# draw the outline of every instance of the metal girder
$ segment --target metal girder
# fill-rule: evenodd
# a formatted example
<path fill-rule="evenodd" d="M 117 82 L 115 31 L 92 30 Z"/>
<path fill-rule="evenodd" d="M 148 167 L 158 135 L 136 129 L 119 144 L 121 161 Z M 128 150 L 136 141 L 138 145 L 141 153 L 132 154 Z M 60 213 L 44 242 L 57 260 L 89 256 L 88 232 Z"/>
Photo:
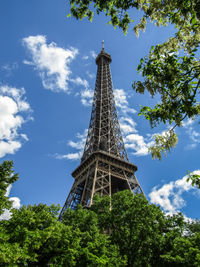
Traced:
<path fill-rule="evenodd" d="M 120 159 L 117 164 L 114 157 L 104 152 L 98 152 L 88 156 L 93 158 L 87 161 L 83 168 L 79 168 L 74 176 L 75 180 L 64 206 L 61 212 L 60 217 L 62 217 L 63 212 L 68 208 L 75 209 L 77 206 L 79 204 L 85 207 L 91 207 L 93 200 L 95 194 L 99 194 L 101 196 L 109 195 L 110 196 L 114 193 L 127 189 L 132 191 L 135 194 L 143 192 L 135 176 L 134 170 L 135 165 L 134 165 L 129 162 L 125 163 L 124 161 Z"/>

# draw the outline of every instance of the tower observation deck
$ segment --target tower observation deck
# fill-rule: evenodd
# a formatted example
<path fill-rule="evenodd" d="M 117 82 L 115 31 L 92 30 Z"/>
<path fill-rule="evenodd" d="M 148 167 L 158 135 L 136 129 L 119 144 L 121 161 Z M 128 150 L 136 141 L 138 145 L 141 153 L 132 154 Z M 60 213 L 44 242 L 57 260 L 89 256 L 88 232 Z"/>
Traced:
<path fill-rule="evenodd" d="M 126 189 L 131 190 L 134 194 L 139 193 L 143 193 L 141 188 L 135 176 L 135 171 L 137 170 L 137 166 L 129 162 L 119 125 L 113 91 L 113 87 L 110 69 L 110 64 L 112 60 L 110 55 L 105 52 L 103 43 L 102 49 L 96 59 L 97 71 L 93 102 L 87 138 L 80 165 L 71 173 L 75 180 L 60 214 L 61 219 L 64 211 L 68 208 L 75 209 L 78 204 L 88 207 L 92 205 L 94 195 L 98 194 L 101 196 L 109 195 L 110 196 L 116 192 L 121 191 Z"/>

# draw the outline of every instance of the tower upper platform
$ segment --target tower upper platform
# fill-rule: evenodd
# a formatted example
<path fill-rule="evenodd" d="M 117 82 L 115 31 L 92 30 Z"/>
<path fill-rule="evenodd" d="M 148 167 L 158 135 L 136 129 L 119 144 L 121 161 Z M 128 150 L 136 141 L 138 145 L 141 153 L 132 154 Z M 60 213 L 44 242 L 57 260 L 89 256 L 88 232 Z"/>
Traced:
<path fill-rule="evenodd" d="M 98 55 L 96 59 L 96 63 L 97 65 L 101 63 L 101 60 L 104 60 L 108 62 L 109 63 L 111 63 L 112 59 L 110 55 L 109 54 L 105 52 L 104 47 L 103 47 L 101 51 Z"/>

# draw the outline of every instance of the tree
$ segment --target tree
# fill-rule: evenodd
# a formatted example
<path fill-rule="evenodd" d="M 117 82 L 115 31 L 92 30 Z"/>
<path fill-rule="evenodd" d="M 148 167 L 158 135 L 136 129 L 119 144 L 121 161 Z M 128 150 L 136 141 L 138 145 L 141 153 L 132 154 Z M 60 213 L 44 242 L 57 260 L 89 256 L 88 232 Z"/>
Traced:
<path fill-rule="evenodd" d="M 0 222 L 0 265 L 5 266 L 61 266 L 124 266 L 125 262 L 120 255 L 117 245 L 111 245 L 107 235 L 101 234 L 96 222 L 97 218 L 95 214 L 80 207 L 77 211 L 68 210 L 65 215 L 63 222 L 58 221 L 57 215 L 60 207 L 53 205 L 49 206 L 42 204 L 32 206 L 29 205 L 13 211 L 11 219 Z"/>
<path fill-rule="evenodd" d="M 2 215 L 5 209 L 10 209 L 12 206 L 12 201 L 10 201 L 7 195 L 7 191 L 9 186 L 11 186 L 17 179 L 18 181 L 18 174 L 14 173 L 13 169 L 13 162 L 11 161 L 4 161 L 4 162 L 0 164 L 0 215 Z"/>
<path fill-rule="evenodd" d="M 97 215 L 93 212 L 80 207 L 76 211 L 68 210 L 64 217 L 63 222 L 58 221 L 58 213 L 60 206 L 39 204 L 35 205 L 22 206 L 19 210 L 13 208 L 10 220 L 0 220 L 0 265 L 3 266 L 89 266 L 124 266 L 126 261 L 120 255 L 119 250 L 117 245 L 111 243 L 107 236 L 100 232 L 98 225 Z M 19 178 L 12 169 L 14 163 L 6 161 L 0 165 L 0 176 L 1 180 L 0 187 L 0 202 L 1 212 L 11 207 L 12 204 L 5 195 L 8 186 Z"/>
<path fill-rule="evenodd" d="M 168 123 L 173 126 L 170 130 L 160 135 L 155 135 L 155 145 L 149 148 L 153 158 L 161 159 L 162 153 L 166 154 L 166 151 L 170 151 L 176 144 L 178 139 L 174 129 L 181 126 L 184 119 L 189 118 L 195 119 L 200 113 L 200 105 L 198 96 L 200 87 L 200 65 L 198 55 L 198 50 L 200 42 L 200 2 L 195 0 L 168 0 L 164 1 L 158 0 L 117 0 L 113 1 L 105 0 L 87 0 L 83 1 L 77 0 L 71 0 L 71 14 L 77 19 L 82 19 L 86 17 L 92 21 L 95 12 L 99 15 L 102 11 L 110 19 L 109 23 L 116 27 L 121 28 L 125 34 L 130 26 L 134 21 L 130 14 L 136 14 L 130 11 L 133 9 L 140 10 L 143 12 L 139 23 L 133 27 L 137 36 L 140 30 L 145 30 L 146 23 L 150 21 L 159 26 L 165 26 L 169 23 L 175 25 L 177 32 L 167 41 L 152 48 L 148 56 L 143 59 L 142 58 L 137 70 L 143 74 L 144 81 L 133 82 L 133 87 L 138 93 L 142 93 L 146 90 L 150 93 L 152 97 L 159 93 L 162 101 L 153 108 L 146 106 L 141 108 L 140 114 L 144 115 L 146 119 L 150 121 L 151 126 L 154 127 L 160 123 Z"/>
<path fill-rule="evenodd" d="M 45 205 L 40 204 L 40 205 L 29 206 L 20 208 L 19 210 L 13 209 L 11 219 L 9 220 L 5 220 L 0 222 L 1 229 L 0 256 L 0 263 L 5 266 L 7 265 L 11 266 L 24 265 L 29 265 L 39 261 L 39 257 L 43 262 L 43 253 L 41 249 L 46 242 L 51 236 L 55 229 L 58 228 L 57 218 L 55 215 L 58 210 L 58 208 L 54 206 L 48 207 Z"/>
<path fill-rule="evenodd" d="M 120 255 L 119 251 L 119 247 L 117 243 L 111 243 L 109 236 L 105 234 L 99 226 L 99 222 L 98 215 L 92 210 L 84 209 L 81 205 L 75 210 L 67 209 L 62 218 L 62 222 L 66 225 L 71 227 L 75 231 L 80 231 L 81 235 L 80 252 L 77 256 L 77 260 L 78 266 L 126 266 L 126 261 L 124 257 Z"/>
<path fill-rule="evenodd" d="M 195 234 L 190 228 L 191 223 L 186 223 L 182 214 L 181 213 L 171 216 L 166 216 L 159 207 L 148 203 L 144 196 L 140 195 L 134 195 L 129 191 L 121 191 L 113 195 L 110 204 L 109 197 L 100 198 L 99 196 L 95 196 L 95 199 L 90 211 L 95 212 L 98 218 L 99 228 L 110 237 L 111 243 L 119 246 L 121 256 L 127 257 L 127 265 L 132 267 L 137 266 L 197 266 L 200 262 L 199 254 L 200 252 L 200 247 L 198 242 L 199 234 L 200 234 L 198 226 L 195 229 Z M 183 244 L 183 248 L 179 248 L 177 244 Z M 196 222 L 196 226 L 199 222 L 199 221 Z"/>
<path fill-rule="evenodd" d="M 0 220 L 0 266 L 94 266 L 128 266 L 132 267 L 137 266 L 153 266 L 157 267 L 174 266 L 200 266 L 200 220 L 185 223 L 182 213 L 171 216 L 166 216 L 159 207 L 149 203 L 143 195 L 133 195 L 131 191 L 126 190 L 114 194 L 111 199 L 109 196 L 103 197 L 96 195 L 94 200 L 94 204 L 88 209 L 78 206 L 76 210 L 67 209 L 63 215 L 62 222 L 58 221 L 58 214 L 60 207 L 54 205 L 48 206 L 43 204 L 23 206 L 18 210 L 13 208 L 10 220 Z M 4 199 L 0 198 L 0 205 L 4 204 Z"/>
<path fill-rule="evenodd" d="M 158 207 L 154 205 L 150 205 L 147 200 L 143 196 L 139 195 L 134 195 L 129 191 L 124 191 L 119 193 L 114 194 L 112 200 L 112 209 L 110 213 L 110 219 L 111 239 L 113 243 L 119 244 L 121 254 L 127 257 L 128 266 L 159 266 L 160 264 L 159 255 L 163 249 L 162 238 L 163 226 L 165 222 L 164 214 L 162 212 Z"/>

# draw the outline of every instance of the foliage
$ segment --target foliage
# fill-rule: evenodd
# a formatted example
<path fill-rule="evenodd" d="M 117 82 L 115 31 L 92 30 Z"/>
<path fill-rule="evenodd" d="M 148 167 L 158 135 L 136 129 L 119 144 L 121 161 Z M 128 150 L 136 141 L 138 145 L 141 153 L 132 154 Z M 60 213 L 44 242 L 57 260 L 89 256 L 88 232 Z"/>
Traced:
<path fill-rule="evenodd" d="M 167 263 L 171 266 L 199 266 L 200 262 L 200 234 L 198 233 L 197 233 L 193 236 L 191 236 L 187 238 L 183 237 L 175 238 L 173 241 L 173 246 L 171 250 L 164 255 L 161 256 L 166 263 L 167 265 Z"/>
<path fill-rule="evenodd" d="M 145 266 L 153 266 L 157 267 L 168 266 L 200 266 L 200 221 L 185 222 L 182 213 L 171 216 L 167 216 L 162 212 L 160 208 L 149 203 L 143 195 L 133 195 L 131 191 L 126 190 L 114 194 L 111 199 L 109 196 L 103 197 L 96 195 L 92 206 L 88 209 L 79 206 L 76 210 L 67 209 L 63 215 L 62 222 L 58 220 L 58 214 L 60 207 L 54 205 L 48 206 L 43 204 L 23 206 L 18 210 L 13 208 L 10 220 L 0 220 L 0 266 L 96 266 Z M 3 173 L 10 174 L 12 169 L 12 163 L 6 162 L 1 169 Z M 0 205 L 3 206 L 5 202 L 3 198 L 0 198 Z M 5 189 L 1 186 L 0 190 L 1 196 Z"/>
<path fill-rule="evenodd" d="M 14 174 L 13 167 L 13 162 L 11 161 L 4 161 L 4 162 L 0 164 L 0 216 L 4 211 L 6 209 L 10 209 L 12 205 L 12 201 L 10 201 L 7 195 L 6 195 L 8 187 L 14 182 L 17 180 L 18 180 L 18 174 Z"/>
<path fill-rule="evenodd" d="M 42 204 L 24 207 L 19 210 L 14 210 L 11 219 L 7 221 L 1 221 L 0 227 L 1 231 L 0 258 L 0 265 L 17 266 L 21 265 L 36 266 L 48 266 L 46 265 L 55 266 L 86 266 L 123 266 L 124 261 L 120 257 L 117 247 L 115 245 L 111 245 L 106 235 L 101 234 L 97 226 L 97 222 L 95 225 L 96 216 L 90 212 L 82 209 L 81 208 L 75 212 L 69 210 L 65 216 L 68 218 L 68 223 L 62 223 L 58 221 L 56 215 L 59 209 L 59 207 L 52 205 L 49 207 Z M 90 226 L 84 223 L 88 222 Z M 71 217 L 73 221 L 69 221 Z"/>
<path fill-rule="evenodd" d="M 172 130 L 164 132 L 163 132 L 162 136 L 161 134 L 154 135 L 155 144 L 149 148 L 150 153 L 151 152 L 153 160 L 155 158 L 157 158 L 161 160 L 161 153 L 164 153 L 166 156 L 166 151 L 170 151 L 173 146 L 174 148 L 178 140 L 177 138 L 177 134 Z"/>
<path fill-rule="evenodd" d="M 135 83 L 134 87 L 137 92 L 144 92 L 146 87 L 153 97 L 156 93 L 160 93 L 162 102 L 156 105 L 154 109 L 143 107 L 140 112 L 150 121 L 152 127 L 156 126 L 160 122 L 172 124 L 173 122 L 179 126 L 186 117 L 193 118 L 200 113 L 200 103 L 198 103 L 196 98 L 197 96 L 200 80 L 195 80 L 200 78 L 200 65 L 193 54 L 188 57 L 187 56 L 179 57 L 174 53 L 169 54 L 165 52 L 160 55 L 159 46 L 157 46 L 154 50 L 150 60 L 146 58 L 146 61 L 141 60 L 141 64 L 138 66 L 138 70 L 142 69 L 142 75 L 146 77 L 144 84 L 140 82 Z"/>
<path fill-rule="evenodd" d="M 157 0 L 112 0 L 114 1 L 106 0 L 87 0 L 83 1 L 79 0 L 70 0 L 71 8 L 71 14 L 77 19 L 82 19 L 86 17 L 90 20 L 92 20 L 95 12 L 99 15 L 102 11 L 110 19 L 109 23 L 116 27 L 120 28 L 126 33 L 130 24 L 134 22 L 134 18 L 131 17 L 129 10 L 134 9 L 143 11 L 143 15 L 141 18 L 140 22 L 136 25 L 134 29 L 137 34 L 139 30 L 145 30 L 147 19 L 149 19 L 154 22 L 157 26 L 166 25 L 168 22 L 182 27 L 181 32 L 185 31 L 188 32 L 192 27 L 192 31 L 199 25 L 197 20 L 199 13 L 200 4 L 196 1 L 189 0 L 185 1 L 177 0 L 169 0 L 165 1 Z"/>
<path fill-rule="evenodd" d="M 157 206 L 149 204 L 145 197 L 138 195 L 134 195 L 129 191 L 124 191 L 114 194 L 111 201 L 112 209 L 110 209 L 110 204 L 107 197 L 101 198 L 96 196 L 93 206 L 89 209 L 84 209 L 80 206 L 75 210 L 68 209 L 64 214 L 62 222 L 57 220 L 57 215 L 59 207 L 53 205 L 49 207 L 42 204 L 24 207 L 18 210 L 14 210 L 10 220 L 0 222 L 0 265 L 5 266 L 98 266 L 192 266 L 198 266 L 200 262 L 200 238 L 199 221 L 189 223 L 185 223 L 182 214 L 178 214 L 173 216 L 166 216 Z"/>
<path fill-rule="evenodd" d="M 91 210 L 84 209 L 81 205 L 75 211 L 68 209 L 63 216 L 62 221 L 64 224 L 72 227 L 72 229 L 81 231 L 82 238 L 80 246 L 81 253 L 77 257 L 77 262 L 79 265 L 76 266 L 125 266 L 125 260 L 120 256 L 118 246 L 117 244 L 111 244 L 108 236 L 104 234 L 101 228 L 99 228 L 98 221 L 98 215 Z"/>
<path fill-rule="evenodd" d="M 183 265 L 179 265 L 179 261 L 169 257 L 175 250 L 175 246 L 174 241 L 182 238 L 186 242 L 194 234 L 188 233 L 188 237 L 184 236 L 184 232 L 186 231 L 186 224 L 181 213 L 173 216 L 167 216 L 156 206 L 148 203 L 144 196 L 138 195 L 134 195 L 129 191 L 123 191 L 114 194 L 111 201 L 112 209 L 109 208 L 108 198 L 101 198 L 97 196 L 91 209 L 97 213 L 99 220 L 99 226 L 104 233 L 106 228 L 110 236 L 112 243 L 118 245 L 120 250 L 120 254 L 127 258 L 127 266 L 168 266 L 168 263 L 173 266 L 190 266 L 183 264 L 188 263 L 187 255 L 188 257 L 187 251 L 185 251 L 185 259 L 183 255 L 182 258 Z M 199 260 L 197 256 L 200 251 L 200 247 L 195 251 L 193 255 L 194 256 L 193 261 L 190 259 L 192 263 Z M 191 247 L 187 247 L 187 249 L 191 249 L 199 243 L 191 243 Z"/>
<path fill-rule="evenodd" d="M 196 187 L 200 189 L 200 175 L 191 173 L 188 173 L 188 178 L 187 179 L 188 183 L 190 180 L 192 182 L 192 186 L 196 185 Z"/>
<path fill-rule="evenodd" d="M 164 1 L 158 0 L 115 0 L 111 1 L 107 0 L 87 0 L 83 1 L 77 0 L 71 0 L 71 13 L 77 20 L 86 17 L 91 20 L 95 12 L 99 15 L 102 11 L 110 19 L 109 23 L 116 27 L 121 28 L 125 34 L 129 27 L 134 21 L 131 15 L 137 12 L 129 12 L 135 9 L 143 11 L 136 14 L 141 15 L 140 22 L 134 26 L 134 30 L 137 36 L 140 30 L 145 30 L 147 21 L 151 21 L 158 26 L 165 26 L 169 23 L 175 25 L 176 31 L 175 35 L 170 37 L 167 41 L 152 48 L 148 56 L 142 59 L 138 66 L 138 70 L 144 78 L 143 82 L 139 81 L 133 83 L 133 87 L 138 93 L 142 93 L 146 90 L 150 93 L 152 97 L 159 93 L 162 102 L 156 104 L 154 108 L 147 107 L 143 107 L 140 112 L 146 119 L 150 121 L 151 126 L 154 127 L 160 123 L 165 123 L 174 124 L 164 139 L 162 135 L 155 137 L 155 145 L 149 149 L 153 158 L 161 158 L 161 152 L 169 151 L 177 142 L 177 135 L 173 132 L 176 126 L 181 127 L 183 119 L 190 118 L 194 118 L 200 114 L 200 104 L 199 100 L 200 86 L 200 65 L 198 56 L 200 40 L 200 2 L 195 0 L 168 0 Z"/>
<path fill-rule="evenodd" d="M 127 258 L 127 266 L 198 266 L 200 263 L 199 253 L 200 253 L 199 237 L 200 233 L 199 224 L 199 220 L 186 223 L 182 214 L 181 213 L 171 216 L 167 216 L 156 206 L 148 203 L 144 196 L 138 195 L 134 195 L 129 191 L 122 191 L 113 195 L 111 202 L 112 210 L 107 202 L 108 198 L 99 198 L 98 195 L 91 209 L 97 213 L 99 220 L 99 226 L 104 232 L 106 228 L 110 236 L 112 243 L 119 245 L 120 253 Z M 184 247 L 179 247 L 180 243 Z"/>
<path fill-rule="evenodd" d="M 187 226 L 187 230 L 189 235 L 193 235 L 195 233 L 200 233 L 200 221 L 198 220 L 193 220 L 193 221 L 188 223 Z"/>
<path fill-rule="evenodd" d="M 161 123 L 172 125 L 174 124 L 172 128 L 168 132 L 168 136 L 163 140 L 161 134 L 159 139 L 155 137 L 155 145 L 149 149 L 154 159 L 156 157 L 161 159 L 160 149 L 166 151 L 175 146 L 178 139 L 174 131 L 176 126 L 180 127 L 184 119 L 188 118 L 194 120 L 200 113 L 200 104 L 199 100 L 200 84 L 200 65 L 199 60 L 195 55 L 196 49 L 194 49 L 190 55 L 178 56 L 176 50 L 162 51 L 164 45 L 162 46 L 157 45 L 156 48 L 152 50 L 148 58 L 142 59 L 141 63 L 138 67 L 138 71 L 141 72 L 145 79 L 144 83 L 139 81 L 134 83 L 133 88 L 138 92 L 143 94 L 146 89 L 150 93 L 152 97 L 156 94 L 160 94 L 161 100 L 154 108 L 146 107 L 142 107 L 140 114 L 144 115 L 146 119 L 150 122 L 151 126 L 154 127 Z"/>
<path fill-rule="evenodd" d="M 2 264 L 16 266 L 21 264 L 24 265 L 36 262 L 38 261 L 38 252 L 49 238 L 50 238 L 52 234 L 57 227 L 57 219 L 55 215 L 58 210 L 58 208 L 54 206 L 48 207 L 45 205 L 40 204 L 40 205 L 29 206 L 20 208 L 19 210 L 13 209 L 11 219 L 7 221 L 1 221 L 1 246 L 0 263 Z"/>
<path fill-rule="evenodd" d="M 114 194 L 112 200 L 112 209 L 110 212 L 109 229 L 111 229 L 111 238 L 112 242 L 119 245 L 121 255 L 123 255 L 127 257 L 128 266 L 156 266 L 155 264 L 158 264 L 159 258 L 156 259 L 156 263 L 154 261 L 155 253 L 161 250 L 161 237 L 162 227 L 164 223 L 164 215 L 160 209 L 154 205 L 149 205 L 148 201 L 144 197 L 140 195 L 133 196 L 132 192 L 128 191 L 125 191 Z"/>

